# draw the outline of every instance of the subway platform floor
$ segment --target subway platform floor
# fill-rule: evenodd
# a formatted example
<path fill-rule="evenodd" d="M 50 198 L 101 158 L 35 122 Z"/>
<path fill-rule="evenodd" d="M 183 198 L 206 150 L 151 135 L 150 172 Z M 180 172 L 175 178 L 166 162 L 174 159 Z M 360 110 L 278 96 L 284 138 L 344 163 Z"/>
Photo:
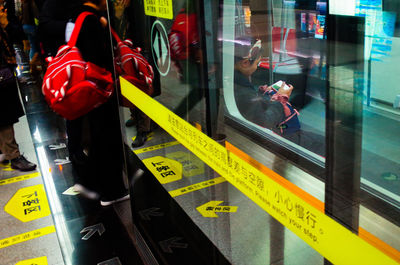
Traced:
<path fill-rule="evenodd" d="M 20 84 L 21 97 L 27 114 L 15 126 L 16 138 L 22 153 L 31 161 L 37 164 L 37 170 L 32 172 L 22 172 L 11 169 L 10 164 L 0 164 L 0 263 L 4 265 L 25 264 L 77 265 L 116 264 L 143 264 L 141 259 L 134 246 L 132 221 L 130 215 L 130 202 L 126 201 L 109 207 L 101 207 L 98 201 L 92 201 L 70 192 L 73 185 L 73 171 L 66 147 L 66 137 L 64 120 L 52 112 L 44 101 L 41 94 L 40 81 L 34 83 Z M 121 213 L 125 213 L 121 221 Z"/>

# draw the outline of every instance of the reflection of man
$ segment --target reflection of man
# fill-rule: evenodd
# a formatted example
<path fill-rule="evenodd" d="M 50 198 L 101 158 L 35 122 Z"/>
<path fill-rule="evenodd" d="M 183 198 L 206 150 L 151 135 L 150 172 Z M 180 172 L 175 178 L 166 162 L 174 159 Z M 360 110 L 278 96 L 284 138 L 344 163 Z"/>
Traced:
<path fill-rule="evenodd" d="M 324 154 L 323 138 L 310 132 L 306 132 L 300 129 L 300 123 L 298 117 L 298 112 L 289 104 L 289 99 L 294 87 L 289 85 L 289 89 L 285 89 L 285 83 L 277 90 L 269 86 L 255 87 L 251 82 L 251 76 L 256 70 L 261 58 L 262 49 L 260 40 L 256 40 L 250 37 L 242 37 L 235 40 L 235 61 L 234 90 L 235 100 L 239 111 L 244 118 L 256 124 L 269 129 L 291 141 L 321 155 Z"/>

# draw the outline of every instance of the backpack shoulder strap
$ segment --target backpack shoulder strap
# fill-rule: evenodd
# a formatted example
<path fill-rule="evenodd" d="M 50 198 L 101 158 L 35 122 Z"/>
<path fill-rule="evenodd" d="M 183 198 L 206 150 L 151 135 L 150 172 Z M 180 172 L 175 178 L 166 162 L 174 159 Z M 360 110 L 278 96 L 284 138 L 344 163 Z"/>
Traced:
<path fill-rule="evenodd" d="M 69 41 L 68 42 L 68 46 L 73 47 L 75 46 L 81 29 L 83 23 L 86 17 L 90 15 L 94 15 L 94 13 L 88 12 L 82 12 L 78 17 L 76 20 L 74 28 Z"/>

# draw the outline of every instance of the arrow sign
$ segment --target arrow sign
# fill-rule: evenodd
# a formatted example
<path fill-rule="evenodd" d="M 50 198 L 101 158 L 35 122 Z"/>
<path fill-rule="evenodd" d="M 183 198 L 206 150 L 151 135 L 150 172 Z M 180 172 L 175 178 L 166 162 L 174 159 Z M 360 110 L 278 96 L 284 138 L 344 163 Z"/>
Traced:
<path fill-rule="evenodd" d="M 88 227 L 84 228 L 80 233 L 83 233 L 88 232 L 84 237 L 83 235 L 82 240 L 89 240 L 97 231 L 100 236 L 105 232 L 105 228 L 103 224 L 101 223 Z"/>
<path fill-rule="evenodd" d="M 154 207 L 147 209 L 139 212 L 139 214 L 143 220 L 149 221 L 151 220 L 150 216 L 157 217 L 164 216 L 164 213 L 160 212 L 159 213 L 160 208 Z"/>
<path fill-rule="evenodd" d="M 96 265 L 121 265 L 121 263 L 118 257 L 115 257 L 115 258 L 105 261 L 99 263 Z"/>
<path fill-rule="evenodd" d="M 187 248 L 189 244 L 176 242 L 184 239 L 181 237 L 174 237 L 160 242 L 159 243 L 159 244 L 164 252 L 167 253 L 173 253 L 172 247 L 173 248 Z"/>
<path fill-rule="evenodd" d="M 49 149 L 52 150 L 57 150 L 66 148 L 66 144 L 64 143 L 62 143 L 58 145 L 54 144 L 56 145 L 49 145 Z"/>
<path fill-rule="evenodd" d="M 71 160 L 70 162 L 69 157 L 66 157 L 66 159 L 58 159 L 54 160 L 55 165 L 62 165 L 71 163 Z"/>
<path fill-rule="evenodd" d="M 224 213 L 231 212 L 236 212 L 238 207 L 236 206 L 218 206 L 224 201 L 210 201 L 196 208 L 200 213 L 203 217 L 212 218 L 216 218 L 220 217 L 215 213 L 218 212 L 226 212 Z"/>

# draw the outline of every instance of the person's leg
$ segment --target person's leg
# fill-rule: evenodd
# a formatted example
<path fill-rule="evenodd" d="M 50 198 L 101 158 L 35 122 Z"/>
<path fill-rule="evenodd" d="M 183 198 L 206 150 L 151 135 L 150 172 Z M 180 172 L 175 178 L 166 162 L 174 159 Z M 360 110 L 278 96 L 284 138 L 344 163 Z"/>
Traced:
<path fill-rule="evenodd" d="M 135 118 L 137 122 L 137 133 L 136 138 L 132 144 L 132 147 L 136 148 L 137 147 L 143 146 L 144 144 L 147 140 L 147 134 L 150 133 L 151 129 L 151 119 L 141 111 L 138 108 L 135 112 Z"/>
<path fill-rule="evenodd" d="M 23 30 L 29 41 L 30 46 L 30 50 L 29 57 L 31 61 L 35 53 L 39 52 L 38 42 L 37 37 L 36 30 L 36 26 L 32 25 L 23 25 Z"/>
<path fill-rule="evenodd" d="M 0 127 L 0 149 L 5 155 L 6 160 L 11 160 L 11 167 L 18 170 L 23 171 L 30 171 L 35 169 L 36 165 L 30 162 L 23 156 L 20 153 L 18 145 L 16 142 L 15 137 L 13 125 L 9 125 Z"/>
<path fill-rule="evenodd" d="M 122 173 L 122 168 L 124 160 L 123 147 L 123 143 L 120 126 L 118 106 L 115 94 L 107 102 L 89 113 L 90 133 L 90 140 L 89 159 L 96 177 L 97 186 L 99 187 L 99 192 L 101 196 L 101 202 L 109 202 L 123 197 L 128 194 L 127 190 L 124 184 Z"/>
<path fill-rule="evenodd" d="M 14 130 L 13 125 L 6 125 L 8 126 L 4 126 L 0 127 L 0 151 L 1 149 L 4 155 L 5 153 L 5 159 L 7 160 L 11 160 L 16 158 L 20 156 L 19 148 L 14 136 Z"/>

